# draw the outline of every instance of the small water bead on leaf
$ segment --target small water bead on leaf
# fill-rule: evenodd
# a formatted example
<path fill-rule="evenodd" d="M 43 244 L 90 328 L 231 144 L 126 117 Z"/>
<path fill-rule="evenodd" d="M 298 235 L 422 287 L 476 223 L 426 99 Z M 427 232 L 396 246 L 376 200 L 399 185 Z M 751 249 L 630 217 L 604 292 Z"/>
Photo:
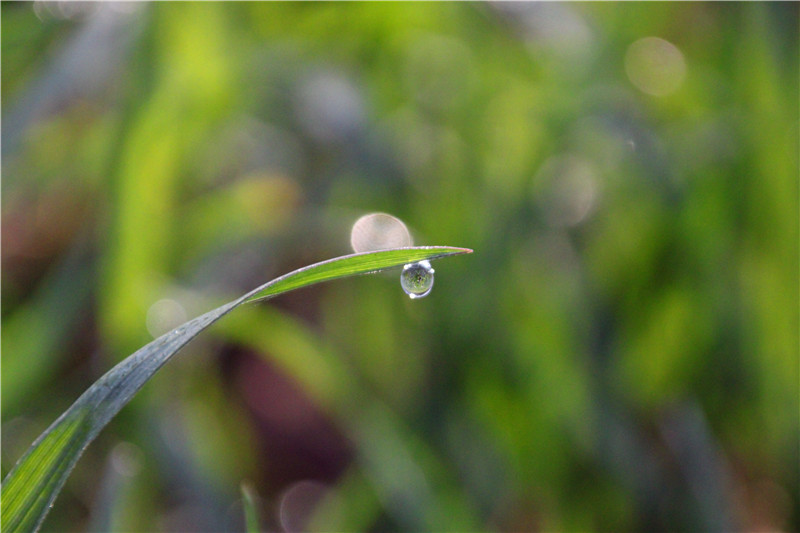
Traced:
<path fill-rule="evenodd" d="M 434 270 L 431 266 L 429 261 L 424 260 L 422 261 L 405 265 L 401 273 L 401 285 L 404 291 L 411 299 L 415 299 L 425 297 L 431 292 L 434 281 Z"/>

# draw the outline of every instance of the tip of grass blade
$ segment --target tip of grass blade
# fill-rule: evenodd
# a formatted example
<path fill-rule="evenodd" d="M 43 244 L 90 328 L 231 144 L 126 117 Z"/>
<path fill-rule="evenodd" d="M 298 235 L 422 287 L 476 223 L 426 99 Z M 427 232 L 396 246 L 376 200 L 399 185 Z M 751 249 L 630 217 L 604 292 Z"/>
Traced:
<path fill-rule="evenodd" d="M 253 290 L 242 297 L 239 301 L 251 303 L 261 301 L 285 292 L 321 282 L 359 274 L 369 274 L 423 260 L 432 260 L 455 255 L 473 253 L 472 249 L 446 246 L 419 246 L 417 247 L 405 247 L 358 253 L 334 258 L 310 265 L 281 276 Z"/>
<path fill-rule="evenodd" d="M 457 255 L 465 254 L 469 254 L 473 253 L 473 250 L 469 248 L 457 247 L 450 247 L 432 246 L 428 248 L 434 249 L 441 248 L 442 250 L 442 254 L 437 256 L 430 257 L 431 260 L 436 259 L 443 257 Z M 427 248 L 425 247 L 419 247 L 422 248 Z"/>

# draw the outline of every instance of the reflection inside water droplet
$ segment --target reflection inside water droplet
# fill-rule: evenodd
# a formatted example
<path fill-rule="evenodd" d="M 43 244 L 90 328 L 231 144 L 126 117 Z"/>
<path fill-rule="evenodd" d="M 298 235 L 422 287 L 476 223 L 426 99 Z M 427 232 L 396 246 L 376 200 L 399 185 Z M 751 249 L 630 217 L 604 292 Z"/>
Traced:
<path fill-rule="evenodd" d="M 425 297 L 431 292 L 434 281 L 434 270 L 427 259 L 419 262 L 405 265 L 401 273 L 401 285 L 404 291 L 409 297 L 413 299 Z"/>

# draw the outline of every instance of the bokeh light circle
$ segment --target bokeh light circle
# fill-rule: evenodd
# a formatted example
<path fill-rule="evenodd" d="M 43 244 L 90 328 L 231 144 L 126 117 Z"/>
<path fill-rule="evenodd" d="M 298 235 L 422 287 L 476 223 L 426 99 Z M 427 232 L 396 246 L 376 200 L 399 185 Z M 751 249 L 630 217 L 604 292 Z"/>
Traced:
<path fill-rule="evenodd" d="M 401 247 L 413 246 L 413 242 L 406 226 L 400 219 L 385 213 L 372 213 L 359 218 L 353 225 L 351 231 L 351 245 L 353 250 L 358 253 Z"/>
<path fill-rule="evenodd" d="M 644 93 L 656 96 L 664 96 L 674 93 L 682 84 L 686 76 L 686 64 L 682 52 L 673 44 L 663 39 L 656 37 L 646 37 L 636 41 L 629 46 L 625 59 L 625 69 L 631 83 Z"/>

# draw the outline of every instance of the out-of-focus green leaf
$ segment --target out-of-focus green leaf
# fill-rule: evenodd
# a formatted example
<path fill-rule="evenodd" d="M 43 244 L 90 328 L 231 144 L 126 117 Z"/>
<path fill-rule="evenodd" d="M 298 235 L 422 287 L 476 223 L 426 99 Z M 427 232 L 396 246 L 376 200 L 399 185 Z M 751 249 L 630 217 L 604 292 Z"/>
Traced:
<path fill-rule="evenodd" d="M 307 526 L 310 531 L 329 530 L 355 531 L 367 528 L 382 506 L 405 531 L 475 531 L 479 523 L 455 478 L 455 474 L 435 449 L 418 437 L 401 417 L 380 398 L 360 376 L 359 369 L 348 366 L 342 353 L 321 340 L 298 320 L 266 306 L 251 313 L 241 313 L 219 325 L 221 335 L 231 343 L 251 346 L 296 379 L 321 407 L 335 418 L 357 448 L 354 484 L 343 490 L 357 501 L 348 499 L 334 510 L 323 504 L 320 518 L 314 517 Z"/>
<path fill-rule="evenodd" d="M 299 269 L 269 282 L 235 300 L 196 318 L 165 334 L 142 348 L 113 368 L 96 382 L 58 419 L 37 439 L 11 471 L 2 484 L 2 522 L 4 531 L 35 531 L 41 524 L 69 474 L 85 448 L 147 381 L 181 348 L 211 324 L 243 303 L 262 300 L 289 291 L 324 281 L 360 274 L 375 272 L 412 262 L 471 252 L 469 249 L 446 247 L 411 247 L 349 255 L 325 261 Z"/>
<path fill-rule="evenodd" d="M 93 271 L 85 267 L 85 251 L 80 248 L 66 258 L 45 280 L 33 298 L 25 305 L 18 308 L 4 320 L 2 345 L 4 370 L 2 378 L 3 401 L 2 410 L 4 416 L 18 411 L 25 401 L 27 391 L 38 388 L 58 367 L 61 352 L 60 348 L 74 331 L 89 301 Z"/>
<path fill-rule="evenodd" d="M 241 488 L 245 518 L 245 526 L 247 533 L 256 533 L 260 532 L 258 513 L 255 502 L 255 496 L 253 487 L 248 483 L 242 483 Z"/>

